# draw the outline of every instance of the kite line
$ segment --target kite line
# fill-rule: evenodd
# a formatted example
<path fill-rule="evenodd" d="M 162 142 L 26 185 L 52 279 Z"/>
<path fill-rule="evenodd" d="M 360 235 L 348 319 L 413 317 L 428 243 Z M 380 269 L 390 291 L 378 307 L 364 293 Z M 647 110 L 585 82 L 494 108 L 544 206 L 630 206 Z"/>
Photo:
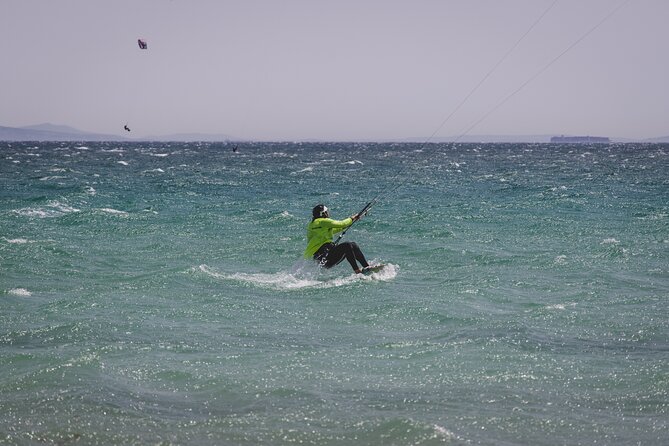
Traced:
<path fill-rule="evenodd" d="M 451 143 L 453 146 L 483 121 L 542 74 L 611 18 L 631 0 L 624 0 L 573 42 L 555 57 L 499 102 L 472 124 Z M 419 150 L 421 150 L 434 139 L 436 135 L 467 101 L 509 56 L 555 5 L 558 0 L 554 0 L 526 31 L 498 61 L 469 93 L 441 123 L 431 135 L 421 145 Z M 407 177 L 400 179 L 412 166 L 406 163 L 389 182 L 395 185 L 378 193 L 363 209 L 360 213 L 360 217 L 366 215 L 373 206 L 384 197 L 393 193 L 407 182 Z M 338 243 L 346 231 L 337 239 Z"/>

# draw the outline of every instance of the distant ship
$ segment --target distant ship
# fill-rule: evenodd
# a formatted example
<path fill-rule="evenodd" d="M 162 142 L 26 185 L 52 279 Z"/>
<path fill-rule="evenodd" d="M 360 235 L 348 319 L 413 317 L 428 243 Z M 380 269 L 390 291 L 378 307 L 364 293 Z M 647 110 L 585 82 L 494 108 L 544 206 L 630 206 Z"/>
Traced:
<path fill-rule="evenodd" d="M 551 137 L 551 142 L 554 143 L 610 143 L 610 138 L 606 137 L 586 136 L 566 136 L 557 136 Z"/>

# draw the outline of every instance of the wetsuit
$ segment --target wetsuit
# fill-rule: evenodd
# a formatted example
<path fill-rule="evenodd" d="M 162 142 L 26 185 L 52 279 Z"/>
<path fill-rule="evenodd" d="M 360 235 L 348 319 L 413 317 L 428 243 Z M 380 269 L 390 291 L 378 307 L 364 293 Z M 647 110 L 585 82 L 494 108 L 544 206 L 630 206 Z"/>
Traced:
<path fill-rule="evenodd" d="M 342 231 L 354 222 L 351 218 L 339 221 L 328 218 L 315 218 L 307 227 L 307 234 L 308 244 L 304 254 L 305 258 L 312 258 L 318 261 L 325 269 L 339 264 L 345 257 L 355 272 L 359 269 L 357 262 L 359 262 L 363 268 L 369 266 L 363 254 L 355 242 L 343 242 L 336 245 L 333 242 L 333 235 Z"/>

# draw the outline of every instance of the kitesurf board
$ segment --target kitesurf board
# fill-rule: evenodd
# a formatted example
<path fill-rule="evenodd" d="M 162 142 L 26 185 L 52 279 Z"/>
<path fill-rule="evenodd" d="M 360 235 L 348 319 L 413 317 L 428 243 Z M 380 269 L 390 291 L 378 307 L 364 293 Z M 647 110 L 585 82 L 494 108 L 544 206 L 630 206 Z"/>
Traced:
<path fill-rule="evenodd" d="M 371 265 L 367 268 L 363 270 L 363 273 L 368 275 L 374 273 L 380 272 L 386 265 L 384 264 L 380 264 L 376 265 Z"/>

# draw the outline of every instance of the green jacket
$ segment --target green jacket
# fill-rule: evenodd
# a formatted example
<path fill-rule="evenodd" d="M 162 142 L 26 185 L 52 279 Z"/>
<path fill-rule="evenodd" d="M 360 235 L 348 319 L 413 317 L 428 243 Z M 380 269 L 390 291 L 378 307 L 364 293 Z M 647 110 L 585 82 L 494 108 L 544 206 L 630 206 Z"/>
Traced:
<path fill-rule="evenodd" d="M 340 221 L 329 218 L 317 218 L 308 224 L 307 229 L 307 247 L 304 253 L 304 258 L 312 258 L 313 256 L 323 244 L 333 241 L 333 235 L 342 231 L 353 223 L 353 221 L 350 217 Z"/>

